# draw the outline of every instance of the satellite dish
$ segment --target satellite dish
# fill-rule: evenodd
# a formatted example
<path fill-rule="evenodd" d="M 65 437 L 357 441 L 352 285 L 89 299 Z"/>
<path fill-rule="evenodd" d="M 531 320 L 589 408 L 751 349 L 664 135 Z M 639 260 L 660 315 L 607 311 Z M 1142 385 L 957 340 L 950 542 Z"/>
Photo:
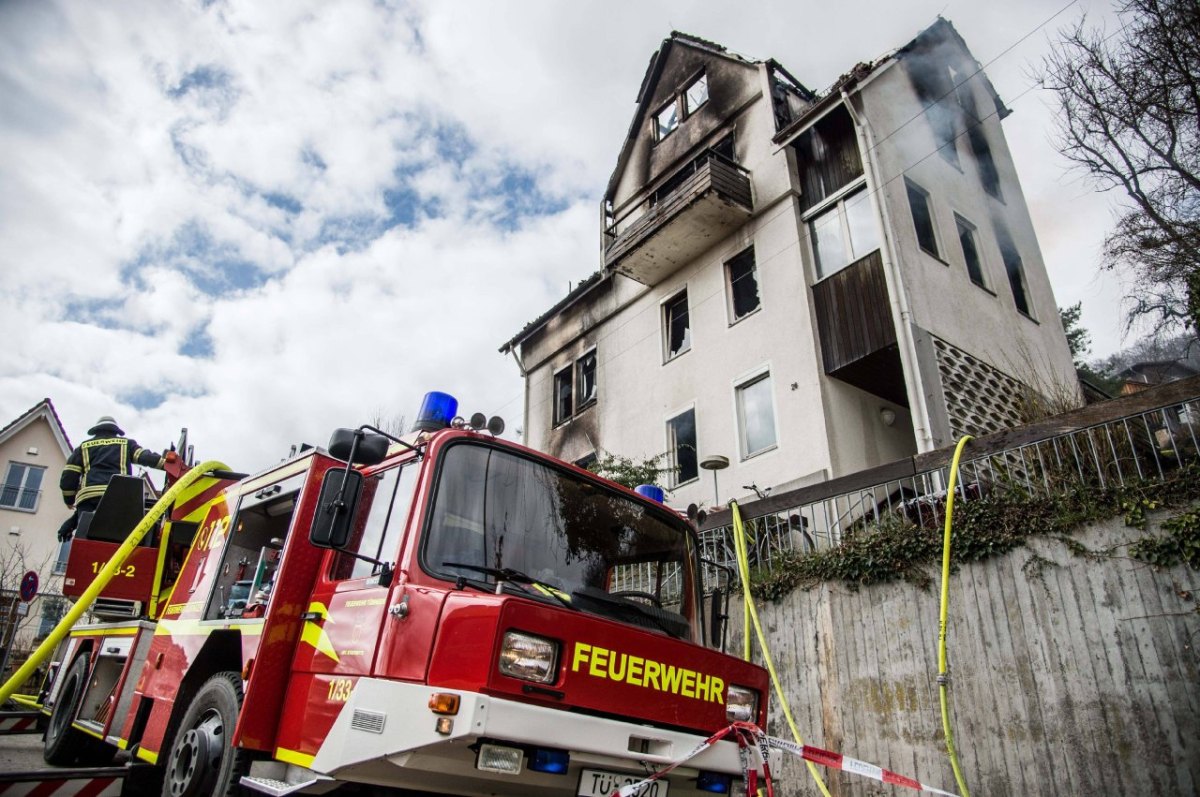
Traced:
<path fill-rule="evenodd" d="M 487 425 L 487 418 L 482 412 L 476 412 L 471 417 L 469 423 L 471 427 L 477 430 L 482 429 Z"/>
<path fill-rule="evenodd" d="M 499 436 L 505 429 L 505 422 L 498 416 L 492 416 L 487 422 L 487 430 L 495 436 Z"/>

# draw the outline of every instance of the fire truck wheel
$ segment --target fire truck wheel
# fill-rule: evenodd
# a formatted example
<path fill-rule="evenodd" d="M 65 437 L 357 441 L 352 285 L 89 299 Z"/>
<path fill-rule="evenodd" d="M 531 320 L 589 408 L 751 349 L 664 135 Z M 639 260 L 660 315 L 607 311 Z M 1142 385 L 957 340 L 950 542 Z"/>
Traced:
<path fill-rule="evenodd" d="M 45 762 L 55 766 L 102 766 L 111 762 L 116 752 L 116 748 L 88 735 L 71 726 L 88 685 L 89 657 L 85 653 L 76 657 L 67 671 L 57 698 L 45 733 L 43 755 Z"/>
<path fill-rule="evenodd" d="M 231 747 L 232 736 L 240 710 L 243 693 L 240 674 L 232 672 L 221 672 L 209 678 L 193 697 L 181 721 L 166 765 L 162 793 L 163 797 L 219 797 L 239 794 L 239 778 L 248 771 L 249 759 L 245 752 Z"/>

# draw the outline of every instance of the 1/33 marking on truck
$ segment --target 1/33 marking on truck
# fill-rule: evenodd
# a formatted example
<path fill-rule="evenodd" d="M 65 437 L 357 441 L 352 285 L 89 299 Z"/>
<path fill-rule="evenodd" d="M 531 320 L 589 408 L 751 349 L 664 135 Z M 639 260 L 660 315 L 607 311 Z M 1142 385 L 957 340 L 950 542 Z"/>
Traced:
<path fill-rule="evenodd" d="M 621 787 L 644 780 L 645 775 L 620 773 L 591 769 L 582 769 L 576 795 L 580 797 L 615 797 Z M 667 797 L 669 784 L 664 780 L 658 780 L 646 785 L 640 793 L 638 797 Z"/>

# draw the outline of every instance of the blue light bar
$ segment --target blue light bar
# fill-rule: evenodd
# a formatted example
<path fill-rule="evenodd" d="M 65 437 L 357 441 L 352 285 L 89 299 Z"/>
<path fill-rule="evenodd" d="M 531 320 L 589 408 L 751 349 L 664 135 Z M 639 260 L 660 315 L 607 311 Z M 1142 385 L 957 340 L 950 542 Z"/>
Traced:
<path fill-rule="evenodd" d="M 568 771 L 570 758 L 568 751 L 548 749 L 535 749 L 531 754 L 528 769 L 534 771 L 552 774 L 563 774 Z"/>
<path fill-rule="evenodd" d="M 732 776 L 725 774 L 701 771 L 698 775 L 697 780 L 697 789 L 705 792 L 724 794 L 729 794 L 731 789 Z"/>
<path fill-rule="evenodd" d="M 665 497 L 664 489 L 653 485 L 644 484 L 636 486 L 635 492 L 643 496 L 659 503 L 664 503 Z"/>
<path fill-rule="evenodd" d="M 457 399 L 445 393 L 433 391 L 426 394 L 424 398 L 416 420 L 412 427 L 414 431 L 435 431 L 447 427 L 456 415 L 458 406 Z"/>

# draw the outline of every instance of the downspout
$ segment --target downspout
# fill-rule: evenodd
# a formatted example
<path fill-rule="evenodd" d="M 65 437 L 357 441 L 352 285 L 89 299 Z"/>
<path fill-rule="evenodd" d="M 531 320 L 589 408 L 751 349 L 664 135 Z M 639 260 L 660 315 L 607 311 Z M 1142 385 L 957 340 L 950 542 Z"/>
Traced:
<path fill-rule="evenodd" d="M 909 405 L 913 410 L 914 431 L 918 453 L 930 451 L 936 447 L 930 429 L 929 413 L 922 382 L 916 345 L 911 326 L 911 312 L 894 249 L 891 220 L 888 205 L 880 195 L 878 203 L 884 244 L 880 251 L 884 270 L 890 287 L 889 300 L 896 323 L 899 348 Z M 841 95 L 854 123 L 863 160 L 868 195 L 879 192 L 880 182 L 873 157 L 874 141 L 870 128 L 859 116 L 846 90 L 842 88 Z"/>
<path fill-rule="evenodd" d="M 523 444 L 527 443 L 527 438 L 523 437 L 528 433 L 529 427 L 529 393 L 528 374 L 514 346 L 508 350 L 513 358 L 518 368 L 520 374 L 523 380 L 523 404 L 522 427 L 523 432 L 521 441 Z"/>

